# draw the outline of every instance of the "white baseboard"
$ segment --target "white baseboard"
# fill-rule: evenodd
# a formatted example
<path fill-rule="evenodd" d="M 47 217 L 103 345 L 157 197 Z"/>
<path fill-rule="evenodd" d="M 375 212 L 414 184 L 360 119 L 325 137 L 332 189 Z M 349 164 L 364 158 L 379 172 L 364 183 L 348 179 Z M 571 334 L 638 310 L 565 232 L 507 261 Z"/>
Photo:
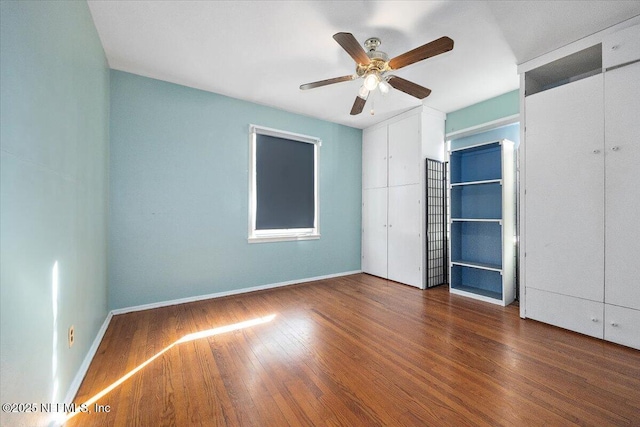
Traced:
<path fill-rule="evenodd" d="M 113 316 L 112 312 L 109 312 L 106 317 L 85 357 L 72 382 L 70 385 L 64 400 L 64 404 L 71 404 L 79 389 L 81 384 L 96 353 Z M 61 424 L 53 424 L 57 426 Z"/>
<path fill-rule="evenodd" d="M 217 298 L 234 295 L 286 286 L 338 277 L 355 274 L 362 273 L 362 270 L 351 271 L 321 276 L 293 280 L 289 281 L 251 287 L 228 291 L 177 299 L 152 303 L 111 310 L 110 315 L 116 315 L 145 310 L 198 301 Z"/>

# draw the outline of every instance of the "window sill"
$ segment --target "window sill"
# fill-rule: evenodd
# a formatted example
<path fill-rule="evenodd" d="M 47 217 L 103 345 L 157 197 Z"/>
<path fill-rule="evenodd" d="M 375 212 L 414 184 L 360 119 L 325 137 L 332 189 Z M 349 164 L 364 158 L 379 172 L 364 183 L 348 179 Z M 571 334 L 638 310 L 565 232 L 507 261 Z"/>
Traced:
<path fill-rule="evenodd" d="M 279 242 L 290 241 L 315 240 L 320 239 L 320 234 L 306 234 L 304 235 L 283 235 L 261 236 L 252 236 L 248 238 L 248 243 L 252 244 L 253 243 Z"/>

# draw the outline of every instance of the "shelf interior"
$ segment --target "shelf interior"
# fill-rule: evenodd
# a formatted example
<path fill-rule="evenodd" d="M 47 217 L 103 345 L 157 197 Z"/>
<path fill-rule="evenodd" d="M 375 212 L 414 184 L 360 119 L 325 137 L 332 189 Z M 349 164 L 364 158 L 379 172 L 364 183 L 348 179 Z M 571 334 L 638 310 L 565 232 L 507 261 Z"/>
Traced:
<path fill-rule="evenodd" d="M 493 266 L 502 267 L 502 234 L 501 225 L 496 222 L 453 222 L 451 225 L 451 262 L 458 262 L 477 263 Z"/>
<path fill-rule="evenodd" d="M 468 182 L 500 179 L 502 174 L 501 155 L 501 147 L 499 141 L 491 144 L 487 144 L 466 149 L 452 151 L 450 157 L 450 181 L 452 184 Z"/>
<path fill-rule="evenodd" d="M 491 291 L 477 288 L 474 287 L 460 286 L 453 288 L 453 289 L 470 293 L 487 297 L 497 300 L 502 300 L 502 296 L 501 293 Z"/>
<path fill-rule="evenodd" d="M 451 191 L 451 216 L 454 218 L 496 219 L 501 219 L 502 215 L 502 187 L 499 181 L 490 183 L 452 186 Z"/>
<path fill-rule="evenodd" d="M 498 300 L 502 300 L 502 277 L 500 273 L 495 271 L 474 268 L 465 266 L 453 265 L 451 269 L 451 288 L 493 298 Z"/>

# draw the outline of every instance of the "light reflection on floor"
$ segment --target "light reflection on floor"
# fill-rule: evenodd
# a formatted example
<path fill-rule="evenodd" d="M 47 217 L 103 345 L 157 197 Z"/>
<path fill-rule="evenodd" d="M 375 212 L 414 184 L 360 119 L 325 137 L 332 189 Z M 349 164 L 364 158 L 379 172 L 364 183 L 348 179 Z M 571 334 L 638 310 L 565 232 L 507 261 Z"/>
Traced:
<path fill-rule="evenodd" d="M 270 322 L 276 317 L 276 313 L 267 316 L 256 318 L 241 322 L 189 334 L 186 335 L 172 343 L 130 371 L 77 407 L 77 411 L 67 414 L 65 422 L 69 420 L 81 412 L 81 408 L 86 408 L 93 404 L 119 386 L 134 375 L 152 362 L 175 346 L 184 343 L 221 334 L 243 329 Z"/>

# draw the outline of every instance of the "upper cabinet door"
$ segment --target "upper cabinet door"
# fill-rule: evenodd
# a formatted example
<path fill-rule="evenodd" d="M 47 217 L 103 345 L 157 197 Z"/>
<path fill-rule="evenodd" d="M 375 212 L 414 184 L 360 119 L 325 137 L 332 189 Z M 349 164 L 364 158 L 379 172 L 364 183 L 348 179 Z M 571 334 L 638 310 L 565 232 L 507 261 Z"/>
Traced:
<path fill-rule="evenodd" d="M 363 189 L 387 187 L 387 126 L 382 126 L 371 130 L 365 130 L 363 136 L 363 146 L 362 150 L 363 160 L 362 169 L 363 177 Z"/>
<path fill-rule="evenodd" d="M 602 64 L 605 69 L 634 61 L 640 59 L 640 24 L 609 35 L 603 39 L 602 46 Z"/>
<path fill-rule="evenodd" d="M 420 115 L 413 115 L 397 122 L 390 124 L 388 128 L 389 138 L 389 186 L 394 186 L 420 183 L 420 167 L 423 160 L 421 155 L 422 151 L 420 128 Z"/>
<path fill-rule="evenodd" d="M 640 309 L 640 263 L 638 259 L 640 252 L 640 120 L 638 113 L 640 109 L 640 62 L 605 72 L 605 125 L 606 147 L 605 153 L 606 193 L 606 275 L 605 302 L 621 306 Z"/>
<path fill-rule="evenodd" d="M 576 297 L 602 302 L 604 297 L 604 171 L 603 76 L 600 74 L 526 97 L 526 139 L 525 200 L 526 204 L 525 223 L 526 286 Z"/>

